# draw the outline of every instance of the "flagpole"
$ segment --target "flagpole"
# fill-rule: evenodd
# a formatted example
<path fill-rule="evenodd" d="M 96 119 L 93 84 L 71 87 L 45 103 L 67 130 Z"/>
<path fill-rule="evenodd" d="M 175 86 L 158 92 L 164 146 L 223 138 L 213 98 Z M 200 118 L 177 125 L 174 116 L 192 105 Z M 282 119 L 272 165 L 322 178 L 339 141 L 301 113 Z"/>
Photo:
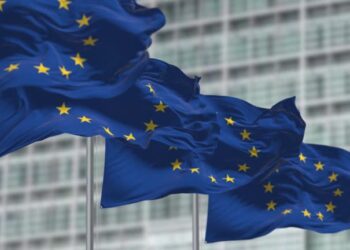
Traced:
<path fill-rule="evenodd" d="M 87 138 L 86 149 L 87 170 L 86 177 L 86 250 L 93 250 L 94 248 L 94 217 L 93 219 L 94 211 L 94 200 L 93 195 L 94 195 L 93 191 L 94 187 L 94 178 L 93 174 L 94 168 L 94 142 L 92 137 L 88 137 L 90 138 Z"/>
<path fill-rule="evenodd" d="M 199 195 L 197 194 L 192 194 L 192 249 L 194 250 L 198 250 L 200 249 L 199 242 Z"/>

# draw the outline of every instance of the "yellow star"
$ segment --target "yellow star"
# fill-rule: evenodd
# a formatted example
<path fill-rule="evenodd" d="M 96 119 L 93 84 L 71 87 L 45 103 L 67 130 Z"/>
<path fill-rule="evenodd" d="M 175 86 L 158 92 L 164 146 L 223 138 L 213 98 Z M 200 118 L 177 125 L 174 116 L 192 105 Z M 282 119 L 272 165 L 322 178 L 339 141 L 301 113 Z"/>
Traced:
<path fill-rule="evenodd" d="M 59 68 L 63 77 L 64 76 L 67 78 L 65 79 L 69 79 L 69 77 L 72 72 L 72 71 L 67 70 L 64 66 L 60 67 Z"/>
<path fill-rule="evenodd" d="M 10 64 L 6 69 L 5 67 L 4 71 L 11 72 L 15 70 L 18 70 L 20 65 L 21 64 Z"/>
<path fill-rule="evenodd" d="M 233 117 L 229 117 L 225 118 L 227 125 L 231 126 L 234 125 L 235 121 L 231 118 Z"/>
<path fill-rule="evenodd" d="M 261 150 L 256 149 L 255 145 L 254 147 L 253 145 L 252 149 L 249 150 L 250 156 L 251 157 L 256 157 L 257 158 L 260 151 Z"/>
<path fill-rule="evenodd" d="M 175 146 L 169 146 L 169 149 L 168 150 L 170 151 L 179 149 Z"/>
<path fill-rule="evenodd" d="M 239 134 L 242 136 L 242 140 L 250 140 L 251 139 L 250 136 L 252 134 L 245 129 Z"/>
<path fill-rule="evenodd" d="M 84 26 L 89 26 L 89 22 L 91 18 L 91 17 L 92 16 L 88 17 L 84 14 L 81 19 L 76 20 L 76 21 L 79 25 L 79 28 L 82 28 Z"/>
<path fill-rule="evenodd" d="M 61 106 L 56 107 L 59 112 L 60 115 L 64 115 L 64 114 L 68 115 L 69 114 L 69 110 L 72 108 L 66 106 L 64 102 Z"/>
<path fill-rule="evenodd" d="M 318 162 L 315 164 L 314 165 L 316 169 L 316 171 L 320 171 L 324 170 L 324 164 L 320 162 Z"/>
<path fill-rule="evenodd" d="M 81 123 L 91 123 L 91 121 L 92 119 L 88 117 L 84 116 L 80 117 L 77 118 L 80 119 Z"/>
<path fill-rule="evenodd" d="M 154 105 L 154 106 L 156 110 L 156 112 L 165 112 L 166 107 L 167 109 L 167 105 L 165 105 L 161 100 L 160 103 L 158 105 Z"/>
<path fill-rule="evenodd" d="M 285 209 L 282 213 L 283 215 L 287 215 L 292 213 L 292 209 Z"/>
<path fill-rule="evenodd" d="M 109 135 L 113 137 L 115 135 L 111 132 L 110 128 L 106 127 L 103 127 L 104 131 Z"/>
<path fill-rule="evenodd" d="M 58 0 L 59 4 L 59 9 L 62 9 L 69 10 L 69 6 L 71 3 L 71 1 L 65 0 Z"/>
<path fill-rule="evenodd" d="M 272 199 L 270 202 L 265 205 L 267 205 L 267 209 L 268 211 L 273 210 L 277 209 L 276 208 L 277 203 L 275 203 Z"/>
<path fill-rule="evenodd" d="M 91 37 L 93 36 L 89 36 L 88 38 L 83 40 L 84 47 L 85 46 L 95 46 L 97 41 L 99 40 L 96 38 Z"/>
<path fill-rule="evenodd" d="M 34 69 L 35 67 L 38 71 L 38 74 L 44 74 L 49 75 L 49 73 L 48 73 L 50 69 L 51 68 L 45 67 L 41 62 L 38 66 L 34 66 Z"/>
<path fill-rule="evenodd" d="M 338 187 L 333 193 L 335 197 L 341 197 L 344 192 L 340 189 Z"/>
<path fill-rule="evenodd" d="M 319 212 L 316 214 L 319 220 L 322 221 L 323 221 L 324 217 L 324 215 L 320 212 Z"/>
<path fill-rule="evenodd" d="M 74 61 L 75 65 L 78 65 L 82 68 L 84 68 L 84 64 L 86 61 L 86 59 L 81 57 L 80 54 L 81 53 L 76 53 L 78 54 L 74 57 L 69 57 Z"/>
<path fill-rule="evenodd" d="M 181 168 L 182 162 L 180 162 L 177 158 L 176 161 L 171 163 L 173 170 L 174 171 L 183 169 Z"/>
<path fill-rule="evenodd" d="M 246 172 L 251 168 L 246 164 L 240 164 L 239 167 L 238 171 L 241 172 Z"/>
<path fill-rule="evenodd" d="M 231 177 L 227 174 L 225 178 L 222 178 L 228 183 L 229 182 L 234 183 L 235 182 L 235 178 Z"/>
<path fill-rule="evenodd" d="M 338 181 L 337 180 L 338 174 L 337 174 L 333 172 L 331 176 L 330 174 L 329 178 L 328 176 L 330 183 Z"/>
<path fill-rule="evenodd" d="M 217 181 L 215 177 L 211 175 L 212 176 L 209 176 L 211 183 L 217 183 Z"/>
<path fill-rule="evenodd" d="M 302 212 L 305 218 L 306 217 L 311 218 L 311 213 L 306 209 L 302 211 Z"/>
<path fill-rule="evenodd" d="M 271 184 L 271 182 L 268 182 L 268 183 L 264 185 L 265 193 L 272 193 L 273 191 L 274 185 Z"/>
<path fill-rule="evenodd" d="M 148 123 L 144 123 L 146 127 L 146 132 L 151 131 L 153 131 L 159 126 L 152 121 L 154 120 L 150 120 Z"/>
<path fill-rule="evenodd" d="M 305 163 L 307 158 L 307 157 L 302 153 L 299 154 L 299 159 L 300 161 Z"/>
<path fill-rule="evenodd" d="M 0 11 L 2 12 L 3 11 L 3 7 L 6 2 L 5 0 L 0 0 Z"/>
<path fill-rule="evenodd" d="M 155 91 L 152 85 L 150 83 L 145 86 L 149 88 L 149 92 L 153 94 L 155 94 Z"/>
<path fill-rule="evenodd" d="M 128 141 L 135 141 L 136 139 L 132 133 L 128 134 L 130 135 L 124 135 L 124 138 Z"/>
<path fill-rule="evenodd" d="M 192 174 L 196 173 L 199 174 L 200 173 L 199 169 L 200 170 L 199 168 L 190 168 L 190 170 Z"/>
<path fill-rule="evenodd" d="M 329 204 L 325 204 L 327 211 L 328 212 L 334 213 L 334 211 L 336 207 L 332 202 L 327 203 Z"/>

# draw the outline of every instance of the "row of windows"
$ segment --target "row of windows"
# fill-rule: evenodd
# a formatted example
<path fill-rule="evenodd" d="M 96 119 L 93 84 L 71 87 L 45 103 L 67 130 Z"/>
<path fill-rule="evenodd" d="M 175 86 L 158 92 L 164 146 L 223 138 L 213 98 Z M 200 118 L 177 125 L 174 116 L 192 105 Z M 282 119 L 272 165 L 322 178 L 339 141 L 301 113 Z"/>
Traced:
<path fill-rule="evenodd" d="M 72 177 L 72 159 L 66 156 L 61 158 L 56 158 L 56 157 L 45 160 L 34 160 L 31 166 L 26 162 L 10 162 L 8 166 L 8 173 L 6 179 L 3 181 L 7 188 L 11 190 L 18 188 L 24 187 L 28 185 L 35 186 L 39 186 L 43 185 L 50 184 L 64 183 L 70 181 Z"/>
<path fill-rule="evenodd" d="M 344 147 L 350 147 L 350 118 L 338 119 L 333 119 L 329 118 L 322 121 L 313 123 L 309 123 L 306 129 L 305 138 L 305 142 L 337 146 Z"/>
<path fill-rule="evenodd" d="M 350 21 L 348 16 L 345 18 L 330 18 L 326 21 L 314 21 L 307 24 L 306 29 L 306 46 L 308 50 L 317 50 L 337 46 L 345 46 L 349 45 L 350 39 Z"/>
<path fill-rule="evenodd" d="M 269 106 L 282 98 L 296 95 L 299 96 L 301 91 L 298 87 L 299 78 L 299 73 L 298 71 L 282 74 L 272 68 L 268 69 L 269 74 L 264 77 L 262 75 L 257 77 L 248 74 L 243 77 L 239 75 L 247 72 L 242 68 L 240 73 L 236 71 L 232 76 L 233 78 L 233 82 L 228 84 L 229 88 L 228 90 L 229 95 L 233 95 L 252 102 L 257 105 L 264 106 Z M 303 87 L 307 103 L 336 97 L 346 99 L 350 94 L 350 75 L 347 69 L 347 64 L 342 65 L 336 65 L 329 67 L 322 67 L 315 70 L 311 70 L 306 73 L 306 83 Z M 333 110 L 333 112 L 342 113 L 350 111 L 347 105 L 338 105 Z M 220 83 L 220 79 L 216 79 L 216 83 Z M 315 109 L 314 116 L 317 113 Z"/>
<path fill-rule="evenodd" d="M 4 167 L 0 165 L 0 189 L 5 186 L 11 191 L 20 188 L 24 188 L 29 186 L 33 188 L 38 187 L 46 187 L 47 185 L 64 184 L 72 181 L 73 173 L 73 158 L 69 155 L 63 155 L 60 157 L 53 157 L 45 159 L 34 159 L 30 162 L 24 161 L 10 161 L 7 168 L 7 175 L 5 179 L 3 175 L 4 171 Z M 101 151 L 95 153 L 95 174 L 97 180 L 102 178 L 104 166 L 104 155 Z M 85 155 L 79 156 L 78 178 L 85 179 L 86 175 L 86 159 Z M 18 157 L 15 153 L 12 157 Z M 69 150 L 68 146 L 67 150 Z"/>
<path fill-rule="evenodd" d="M 230 9 L 231 13 L 237 14 L 241 14 L 246 12 L 249 11 L 261 10 L 265 9 L 269 9 L 276 6 L 291 5 L 289 4 L 295 5 L 299 3 L 299 0 L 230 0 Z"/>
<path fill-rule="evenodd" d="M 37 235 L 41 235 L 45 233 L 61 232 L 68 229 L 70 225 L 70 211 L 69 207 L 65 206 L 58 206 L 60 207 L 39 208 L 31 209 L 23 211 L 15 211 L 7 212 L 4 219 L 5 227 L 5 236 L 11 238 L 16 237 L 14 238 L 22 237 L 24 234 L 33 236 Z"/>
<path fill-rule="evenodd" d="M 222 14 L 224 5 L 223 4 L 224 0 L 203 0 L 199 1 L 193 0 L 181 0 L 177 1 L 169 1 L 164 3 L 160 3 L 160 7 L 165 14 L 169 23 L 175 23 L 187 22 L 190 20 L 195 20 L 199 18 L 218 18 Z M 295 6 L 295 10 L 288 11 L 284 11 L 280 13 L 273 13 L 272 15 L 258 16 L 253 16 L 251 21 L 246 20 L 246 22 L 255 25 L 268 25 L 280 23 L 293 20 L 294 21 L 298 20 L 299 15 L 298 8 L 299 0 L 229 0 L 229 11 L 234 15 L 241 15 L 247 12 L 252 11 L 271 10 L 272 7 L 291 4 Z M 306 10 L 306 18 L 309 20 L 323 19 L 326 17 L 332 17 L 346 15 L 350 12 L 350 1 L 340 2 L 331 5 L 327 5 L 319 7 L 312 7 Z"/>
<path fill-rule="evenodd" d="M 178 22 L 184 22 L 189 20 L 193 20 L 199 18 L 216 17 L 220 15 L 222 7 L 222 0 L 203 0 L 199 1 L 193 0 L 181 0 L 165 3 L 160 3 L 160 7 L 165 14 L 169 23 Z"/>
<path fill-rule="evenodd" d="M 224 5 L 224 0 L 202 0 L 198 1 L 194 0 L 180 0 L 178 1 L 159 2 L 159 6 L 165 14 L 169 23 L 177 22 L 185 22 L 190 20 L 194 20 L 200 18 L 205 18 L 218 17 L 222 14 Z M 229 0 L 229 11 L 234 14 L 241 14 L 251 10 L 258 10 L 267 9 L 275 6 L 279 6 L 293 4 L 298 3 L 294 0 Z"/>
<path fill-rule="evenodd" d="M 300 49 L 300 33 L 298 27 L 291 26 L 278 32 L 274 29 L 262 30 L 259 32 L 248 32 L 231 34 L 227 39 L 228 52 L 227 59 L 228 62 L 239 62 L 266 58 L 284 55 L 298 56 Z M 222 34 L 206 36 L 198 36 L 191 39 L 182 39 L 178 45 L 171 43 L 159 43 L 154 52 L 155 57 L 161 58 L 166 61 L 176 64 L 184 68 L 194 68 L 198 66 L 218 65 L 223 62 L 224 56 L 223 46 L 224 44 Z M 324 49 L 328 47 L 333 48 L 336 46 L 348 46 L 350 43 L 350 20 L 344 20 L 344 22 L 333 23 L 329 25 L 321 24 L 313 24 L 307 27 L 306 38 L 306 44 L 307 52 L 317 50 Z"/>
<path fill-rule="evenodd" d="M 40 208 L 40 207 L 17 211 L 11 211 L 1 214 L 4 219 L 5 227 L 5 236 L 18 238 L 24 235 L 34 236 L 48 233 L 63 232 L 71 227 L 72 223 L 73 208 L 68 206 L 53 206 Z M 191 202 L 190 195 L 174 195 L 158 201 L 153 201 L 149 203 L 149 219 L 153 220 L 175 218 L 189 216 L 191 212 Z M 96 224 L 97 228 L 128 223 L 140 223 L 144 217 L 143 208 L 142 203 L 110 209 L 98 209 L 97 212 Z M 85 204 L 79 204 L 76 209 L 76 216 L 75 220 L 77 229 L 82 230 L 85 228 Z"/>
<path fill-rule="evenodd" d="M 306 88 L 305 92 L 308 100 L 314 99 L 318 100 L 323 99 L 329 97 L 339 97 L 346 96 L 350 95 L 350 74 L 346 68 L 342 67 L 338 67 L 326 68 L 321 68 L 314 72 L 307 74 L 306 81 Z"/>

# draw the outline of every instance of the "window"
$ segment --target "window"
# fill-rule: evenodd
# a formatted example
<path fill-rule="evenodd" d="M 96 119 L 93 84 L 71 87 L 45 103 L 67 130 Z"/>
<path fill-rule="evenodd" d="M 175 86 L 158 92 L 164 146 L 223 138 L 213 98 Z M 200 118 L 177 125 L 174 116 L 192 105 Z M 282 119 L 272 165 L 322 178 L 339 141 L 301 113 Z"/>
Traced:
<path fill-rule="evenodd" d="M 8 188 L 14 188 L 23 187 L 26 185 L 27 181 L 27 167 L 25 163 L 11 163 L 8 168 L 7 185 Z"/>
<path fill-rule="evenodd" d="M 237 13 L 237 14 L 246 12 L 248 9 L 248 0 L 230 0 L 230 12 L 233 13 Z"/>
<path fill-rule="evenodd" d="M 324 76 L 320 75 L 315 75 L 317 76 L 312 76 L 307 79 L 306 88 L 306 94 L 307 98 L 315 99 L 318 98 L 323 98 L 325 95 L 325 87 Z"/>
<path fill-rule="evenodd" d="M 316 45 L 317 43 L 316 47 L 319 48 L 323 48 L 324 46 L 324 28 L 322 26 L 318 26 L 316 29 Z"/>
<path fill-rule="evenodd" d="M 344 89 L 346 94 L 350 94 L 350 73 L 345 73 L 344 78 Z"/>
<path fill-rule="evenodd" d="M 47 224 L 48 230 L 52 232 L 58 231 L 62 231 L 68 229 L 70 225 L 70 211 L 69 207 L 65 206 L 59 206 L 61 207 L 57 207 L 47 208 L 46 212 Z"/>
<path fill-rule="evenodd" d="M 222 7 L 221 0 L 201 0 L 200 2 L 199 0 L 200 8 L 200 16 L 204 18 L 213 17 L 218 17 L 220 16 Z"/>
<path fill-rule="evenodd" d="M 59 159 L 55 158 L 47 160 L 34 161 L 33 165 L 32 178 L 32 184 L 35 185 L 49 184 L 50 183 L 64 182 L 71 179 L 72 173 L 72 159 L 67 156 Z"/>
<path fill-rule="evenodd" d="M 201 52 L 201 61 L 202 65 L 213 65 L 218 64 L 221 62 L 222 58 L 222 43 L 220 39 L 211 39 L 209 40 L 205 40 L 202 45 L 200 52 Z"/>
<path fill-rule="evenodd" d="M 85 221 L 86 213 L 85 204 L 78 204 L 78 206 L 76 208 L 76 226 L 78 230 L 83 230 L 85 228 L 86 224 L 86 219 Z"/>
<path fill-rule="evenodd" d="M 310 22 L 307 24 L 306 39 L 306 45 L 307 49 L 314 50 L 316 50 L 324 48 L 328 42 L 329 41 L 325 42 L 327 37 L 327 40 L 331 40 L 331 36 L 327 33 L 326 25 L 327 27 L 328 23 L 322 22 Z"/>
<path fill-rule="evenodd" d="M 195 19 L 198 15 L 197 11 L 198 9 L 198 5 L 197 7 L 196 1 L 192 0 L 181 0 L 176 2 L 178 2 L 178 14 L 176 18 L 177 23 L 178 22 L 182 22 Z"/>
<path fill-rule="evenodd" d="M 312 123 L 308 126 L 306 127 L 306 131 L 305 135 L 306 137 L 305 142 L 309 143 L 313 143 L 322 144 L 326 143 L 325 130 L 325 128 L 323 124 L 318 124 Z"/>
<path fill-rule="evenodd" d="M 19 237 L 22 235 L 23 231 L 23 229 L 24 215 L 22 211 L 17 211 L 13 212 L 10 212 L 6 213 L 6 218 L 5 222 L 6 226 L 6 236 L 11 237 Z"/>
<path fill-rule="evenodd" d="M 249 46 L 248 44 L 248 40 L 247 36 L 243 35 L 236 35 L 238 34 L 231 36 L 229 43 L 229 50 L 230 56 L 229 56 L 231 61 L 240 61 L 248 59 L 248 50 Z"/>
<path fill-rule="evenodd" d="M 158 201 L 152 201 L 150 204 L 150 218 L 153 219 L 161 219 L 178 217 L 182 215 L 186 214 L 190 215 L 191 207 L 191 197 L 192 196 L 183 194 L 184 195 L 174 195 L 170 196 Z"/>
<path fill-rule="evenodd" d="M 47 225 L 46 221 L 47 217 L 44 210 L 39 208 L 35 208 L 30 210 L 29 211 L 28 222 L 27 229 L 28 233 L 32 235 L 39 235 L 47 231 Z"/>
<path fill-rule="evenodd" d="M 257 35 L 253 38 L 253 57 L 258 57 L 258 58 L 270 56 L 274 54 L 274 48 L 275 38 L 273 34 L 272 34 L 261 32 L 261 34 Z"/>

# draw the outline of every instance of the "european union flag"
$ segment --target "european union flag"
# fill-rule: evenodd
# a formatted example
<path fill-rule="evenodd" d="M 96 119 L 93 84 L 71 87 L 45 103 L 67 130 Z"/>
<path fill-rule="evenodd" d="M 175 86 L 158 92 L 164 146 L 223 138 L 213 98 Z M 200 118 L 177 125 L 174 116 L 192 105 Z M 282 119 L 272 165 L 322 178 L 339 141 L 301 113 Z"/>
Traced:
<path fill-rule="evenodd" d="M 291 99 L 281 102 L 270 110 L 258 108 L 235 98 L 203 96 L 199 94 L 198 78 L 189 78 L 177 68 L 155 59 L 149 59 L 147 50 L 151 42 L 150 35 L 164 24 L 164 17 L 158 9 L 147 9 L 130 0 L 111 1 L 107 0 L 62 0 L 54 1 L 38 0 L 30 2 L 24 0 L 1 1 L 0 24 L 0 132 L 0 156 L 37 141 L 63 133 L 85 136 L 101 135 L 108 139 L 106 169 L 104 189 L 104 206 L 111 206 L 160 197 L 173 192 L 217 192 L 243 186 L 258 175 L 266 176 L 279 158 L 295 154 L 302 140 L 304 124 Z M 116 181 L 124 185 L 121 189 L 115 185 Z M 121 196 L 120 191 L 126 191 L 128 196 Z"/>
<path fill-rule="evenodd" d="M 303 144 L 298 157 L 286 158 L 275 165 L 275 173 L 264 179 L 258 179 L 245 187 L 226 193 L 211 195 L 209 201 L 208 221 L 206 238 L 207 242 L 248 239 L 265 235 L 278 228 L 297 227 L 323 233 L 332 233 L 350 228 L 349 202 L 346 195 L 350 193 L 350 153 L 339 148 L 307 144 Z"/>
<path fill-rule="evenodd" d="M 180 148 L 173 146 L 168 148 L 165 144 L 151 142 L 147 149 L 136 148 L 132 145 L 128 145 L 112 139 L 107 139 L 104 177 L 101 204 L 104 208 L 122 205 L 139 201 L 160 198 L 167 195 L 177 193 L 202 193 L 207 194 L 224 192 L 230 190 L 235 190 L 248 184 L 256 178 L 263 178 L 270 175 L 277 163 L 284 157 L 289 157 L 298 154 L 304 131 L 305 126 L 294 103 L 294 98 L 285 100 L 268 109 L 259 108 L 241 100 L 231 97 L 209 96 L 202 95 L 198 97 L 208 109 L 216 114 L 216 122 L 219 128 L 218 137 L 210 143 L 206 143 L 208 136 L 204 136 L 196 145 L 190 148 L 184 146 Z M 193 123 L 193 129 L 197 129 L 200 123 Z M 193 138 L 189 138 L 188 146 L 192 144 Z"/>
<path fill-rule="evenodd" d="M 198 80 L 187 77 L 178 68 L 148 57 L 147 49 L 151 42 L 150 35 L 164 24 L 164 17 L 158 9 L 147 9 L 130 0 L 111 1 L 107 0 L 63 0 L 55 1 L 37 0 L 29 2 L 25 0 L 2 1 L 0 16 L 0 156 L 42 139 L 63 133 L 85 136 L 101 135 L 107 138 L 116 138 L 146 148 L 151 140 L 189 149 L 210 147 L 217 136 L 216 116 L 198 97 L 199 93 Z"/>

